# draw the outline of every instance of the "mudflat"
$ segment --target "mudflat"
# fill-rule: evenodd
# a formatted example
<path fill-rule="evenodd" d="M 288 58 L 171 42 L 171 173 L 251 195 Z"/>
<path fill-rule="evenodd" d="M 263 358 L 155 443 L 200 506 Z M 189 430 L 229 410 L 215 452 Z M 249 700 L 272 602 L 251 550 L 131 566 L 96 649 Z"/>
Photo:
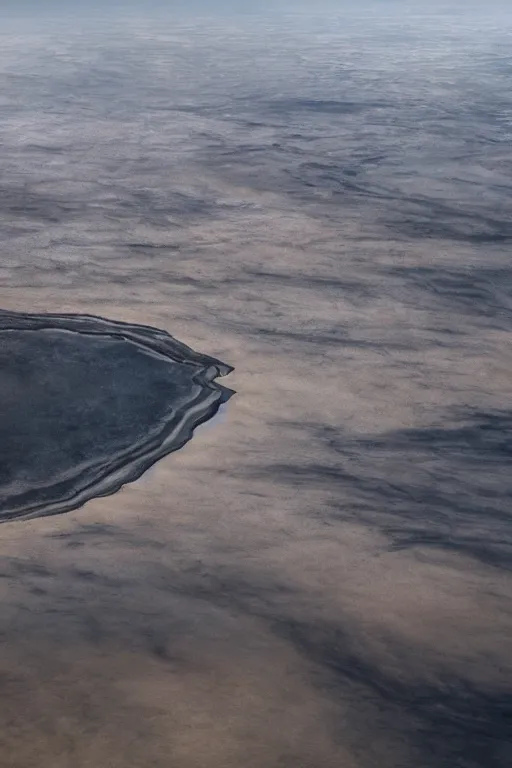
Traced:
<path fill-rule="evenodd" d="M 235 368 L 222 382 L 236 392 L 214 420 L 198 428 L 189 442 L 117 492 L 62 515 L 0 525 L 1 648 L 0 763 L 5 768 L 402 768 L 503 768 L 512 764 L 512 523 L 511 519 L 512 391 L 512 191 L 510 13 L 504 7 L 404 9 L 402 4 L 375 3 L 329 11 L 175 14 L 131 8 L 122 14 L 8 16 L 0 31 L 0 308 L 11 312 L 88 314 L 164 330 L 191 348 Z"/>

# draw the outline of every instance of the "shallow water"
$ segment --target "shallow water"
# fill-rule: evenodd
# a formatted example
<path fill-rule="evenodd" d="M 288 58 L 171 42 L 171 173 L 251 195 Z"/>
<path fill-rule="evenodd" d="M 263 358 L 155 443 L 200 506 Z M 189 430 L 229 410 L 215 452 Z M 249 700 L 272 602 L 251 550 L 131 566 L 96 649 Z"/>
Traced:
<path fill-rule="evenodd" d="M 1 763 L 10 768 L 87 766 L 221 768 L 504 768 L 512 763 L 511 458 L 512 307 L 511 14 L 501 3 L 420 10 L 394 2 L 352 8 L 235 16 L 149 14 L 134 7 L 120 17 L 9 17 L 0 34 L 0 238 L 0 308 L 20 311 L 89 313 L 164 329 L 192 347 L 236 367 L 224 383 L 236 391 L 214 429 L 199 429 L 187 447 L 159 462 L 144 479 L 65 516 L 0 526 L 2 724 L 0 730 Z"/>

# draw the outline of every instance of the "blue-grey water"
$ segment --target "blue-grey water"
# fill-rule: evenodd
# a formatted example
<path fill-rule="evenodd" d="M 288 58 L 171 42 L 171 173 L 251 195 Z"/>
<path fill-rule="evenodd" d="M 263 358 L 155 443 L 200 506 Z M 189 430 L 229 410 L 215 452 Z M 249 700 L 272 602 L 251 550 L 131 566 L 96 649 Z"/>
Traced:
<path fill-rule="evenodd" d="M 201 429 L 183 450 L 159 462 L 143 480 L 60 518 L 0 527 L 1 638 L 0 763 L 7 768 L 108 766 L 128 768 L 505 768 L 512 763 L 512 523 L 511 519 L 512 387 L 512 14 L 506 4 L 374 2 L 259 6 L 241 15 L 233 4 L 113 6 L 109 13 L 23 5 L 4 11 L 0 26 L 0 307 L 11 310 L 90 313 L 163 328 L 192 347 L 236 366 L 226 383 L 237 392 L 214 427 Z"/>

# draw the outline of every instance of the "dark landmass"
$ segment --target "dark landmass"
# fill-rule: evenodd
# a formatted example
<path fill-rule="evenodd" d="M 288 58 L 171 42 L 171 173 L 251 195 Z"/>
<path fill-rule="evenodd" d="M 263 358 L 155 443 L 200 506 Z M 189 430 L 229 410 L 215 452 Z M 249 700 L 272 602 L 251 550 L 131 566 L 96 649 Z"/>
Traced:
<path fill-rule="evenodd" d="M 138 477 L 159 458 L 181 447 L 191 438 L 194 428 L 211 417 L 229 396 L 229 390 L 217 385 L 213 380 L 232 371 L 230 367 L 212 358 L 196 353 L 164 332 L 156 329 L 85 316 L 16 314 L 1 312 L 0 317 L 0 521 L 56 514 L 77 508 L 95 496 L 106 496 Z"/>

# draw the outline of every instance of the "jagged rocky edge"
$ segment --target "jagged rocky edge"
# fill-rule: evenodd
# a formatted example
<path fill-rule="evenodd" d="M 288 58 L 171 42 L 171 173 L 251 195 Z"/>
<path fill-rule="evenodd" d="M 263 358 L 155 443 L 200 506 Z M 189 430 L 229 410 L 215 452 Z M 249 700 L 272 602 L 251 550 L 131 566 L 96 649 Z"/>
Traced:
<path fill-rule="evenodd" d="M 116 460 L 106 467 L 99 477 L 73 495 L 50 504 L 33 505 L 28 509 L 0 515 L 0 523 L 18 520 L 25 520 L 69 512 L 79 508 L 92 499 L 115 494 L 123 486 L 136 480 L 162 457 L 183 447 L 191 438 L 194 430 L 201 424 L 213 417 L 221 405 L 233 395 L 233 391 L 216 383 L 215 378 L 225 376 L 234 370 L 232 366 L 226 364 L 215 358 L 195 351 L 166 332 L 153 327 L 106 319 L 99 316 L 50 313 L 39 314 L 12 312 L 0 309 L 0 333 L 5 330 L 65 330 L 84 335 L 105 336 L 118 339 L 142 347 L 145 351 L 186 365 L 193 365 L 198 368 L 191 380 L 203 386 L 201 393 L 207 393 L 207 397 L 199 397 L 191 403 L 184 414 L 178 414 L 170 421 L 164 438 L 149 440 L 131 450 L 117 455 Z"/>

